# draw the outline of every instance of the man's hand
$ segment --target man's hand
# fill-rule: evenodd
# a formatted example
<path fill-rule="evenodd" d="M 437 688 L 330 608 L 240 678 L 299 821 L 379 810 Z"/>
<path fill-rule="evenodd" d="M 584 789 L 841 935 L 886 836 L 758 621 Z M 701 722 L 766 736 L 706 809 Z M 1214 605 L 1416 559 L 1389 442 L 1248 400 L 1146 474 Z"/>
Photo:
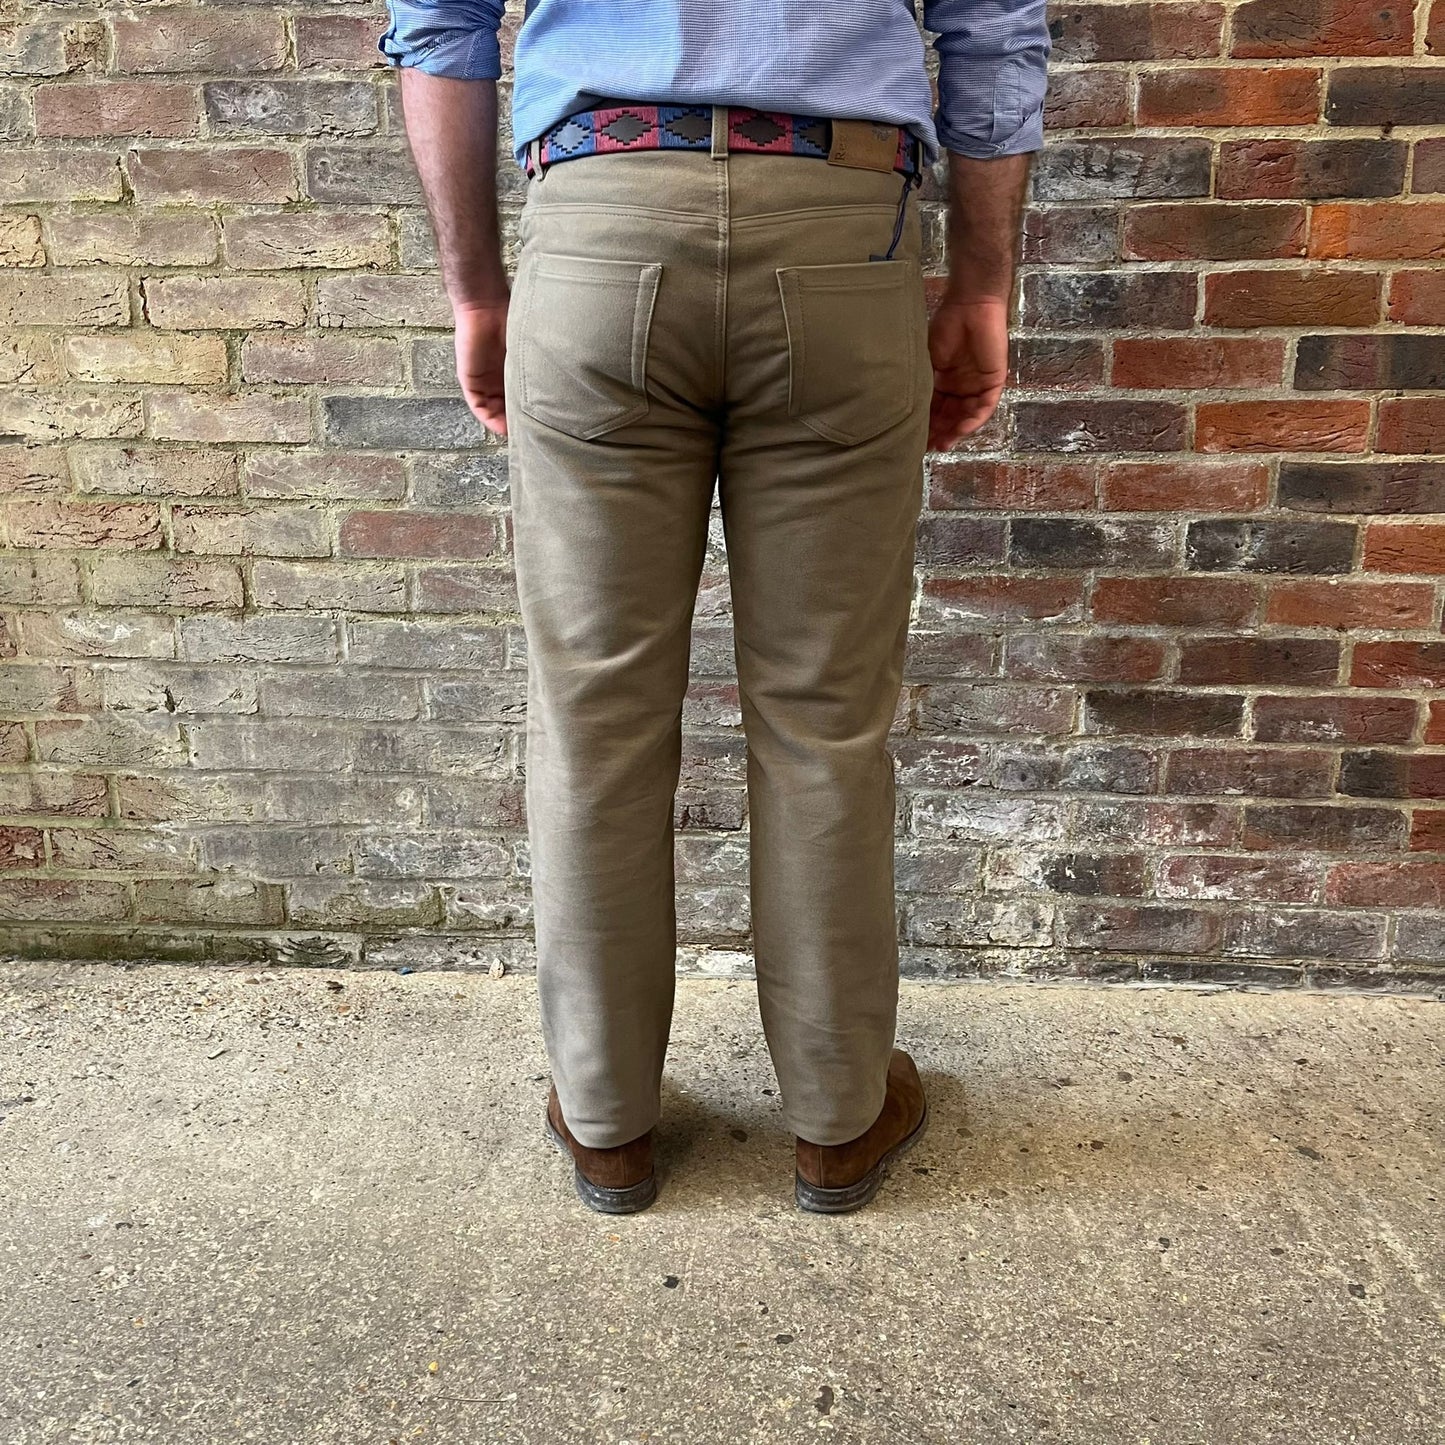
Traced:
<path fill-rule="evenodd" d="M 943 302 L 935 313 L 929 327 L 929 347 L 934 370 L 934 385 L 927 447 L 932 451 L 946 451 L 958 440 L 980 429 L 992 417 L 1003 391 L 1008 365 L 1008 322 L 1006 301 L 986 299 L 974 301 Z"/>
<path fill-rule="evenodd" d="M 935 375 L 928 449 L 943 450 L 985 425 L 996 409 L 1005 383 L 1008 365 L 1008 321 L 1024 196 L 1031 162 L 1029 153 L 984 160 L 949 151 L 949 209 L 947 225 L 949 284 L 929 327 L 929 347 Z"/>
<path fill-rule="evenodd" d="M 507 435 L 504 382 L 508 299 L 481 304 L 458 303 L 453 306 L 455 325 L 455 349 L 458 381 L 469 408 L 483 425 L 501 437 Z"/>

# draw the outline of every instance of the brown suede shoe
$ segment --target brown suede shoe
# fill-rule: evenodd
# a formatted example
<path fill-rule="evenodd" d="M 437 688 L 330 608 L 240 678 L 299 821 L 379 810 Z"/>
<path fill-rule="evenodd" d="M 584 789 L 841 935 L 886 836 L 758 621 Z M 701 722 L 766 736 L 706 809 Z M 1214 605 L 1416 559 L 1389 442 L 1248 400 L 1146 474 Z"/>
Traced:
<path fill-rule="evenodd" d="M 646 1208 L 655 1200 L 657 1191 L 652 1154 L 652 1130 L 625 1144 L 609 1148 L 588 1148 L 573 1137 L 563 1118 L 556 1088 L 554 1083 L 549 1091 L 546 1114 L 547 1135 L 558 1149 L 570 1155 L 574 1162 L 574 1184 L 579 1198 L 595 1211 L 610 1214 L 634 1213 Z"/>
<path fill-rule="evenodd" d="M 858 1209 L 870 1201 L 878 1191 L 892 1162 L 917 1143 L 925 1131 L 928 1114 L 924 1089 L 910 1054 L 895 1048 L 890 1061 L 885 1102 L 875 1123 L 859 1137 L 838 1145 L 827 1146 L 796 1139 L 795 1199 L 801 1208 L 810 1212 L 841 1213 Z"/>

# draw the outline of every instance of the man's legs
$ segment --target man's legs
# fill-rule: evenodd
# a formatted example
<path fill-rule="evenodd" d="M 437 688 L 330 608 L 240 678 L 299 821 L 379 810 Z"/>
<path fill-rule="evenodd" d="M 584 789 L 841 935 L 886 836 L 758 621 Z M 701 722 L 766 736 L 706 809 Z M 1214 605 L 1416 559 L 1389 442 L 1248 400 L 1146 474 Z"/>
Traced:
<path fill-rule="evenodd" d="M 530 183 L 508 325 L 506 374 L 515 564 L 528 656 L 526 791 L 543 1033 L 564 1118 L 580 1143 L 603 1150 L 633 1140 L 657 1123 L 660 1085 L 674 995 L 675 935 L 673 811 L 681 757 L 681 714 L 688 678 L 690 627 L 704 554 L 717 455 L 715 336 L 722 310 L 715 177 L 704 157 L 649 154 L 576 159 L 553 167 Z"/>
<path fill-rule="evenodd" d="M 883 1105 L 896 1019 L 898 958 L 893 866 L 895 793 L 887 738 L 900 698 L 932 377 L 919 255 L 920 226 L 912 192 L 893 260 L 869 261 L 888 251 L 903 181 L 899 175 L 846 169 L 811 160 L 735 154 L 729 158 L 728 418 L 718 477 L 731 578 L 742 708 L 747 738 L 753 934 L 761 1013 L 790 1130 L 815 1144 L 844 1143 L 870 1128 Z"/>

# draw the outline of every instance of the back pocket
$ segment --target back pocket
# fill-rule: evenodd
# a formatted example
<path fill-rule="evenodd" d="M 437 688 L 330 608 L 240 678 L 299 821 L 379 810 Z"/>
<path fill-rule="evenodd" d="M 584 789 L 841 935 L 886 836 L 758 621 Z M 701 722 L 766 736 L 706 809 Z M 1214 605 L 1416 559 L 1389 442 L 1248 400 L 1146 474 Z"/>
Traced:
<path fill-rule="evenodd" d="M 519 406 L 527 415 L 555 429 L 586 441 L 643 417 L 650 407 L 646 393 L 647 351 L 654 305 L 662 271 L 662 264 L 537 252 L 526 258 L 527 271 L 521 286 L 518 351 Z"/>
<path fill-rule="evenodd" d="M 884 261 L 817 264 L 776 268 L 787 332 L 789 358 L 788 413 L 825 438 L 850 446 L 865 441 L 901 421 L 913 409 L 918 368 L 917 335 L 919 300 L 916 263 L 909 258 Z"/>

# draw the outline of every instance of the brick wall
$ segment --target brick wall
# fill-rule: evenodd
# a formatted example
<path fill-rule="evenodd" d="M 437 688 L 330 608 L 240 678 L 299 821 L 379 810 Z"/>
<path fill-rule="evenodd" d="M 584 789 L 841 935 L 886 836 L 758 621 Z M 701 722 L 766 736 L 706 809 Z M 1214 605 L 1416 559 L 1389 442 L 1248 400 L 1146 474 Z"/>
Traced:
<path fill-rule="evenodd" d="M 1445 978 L 1445 649 L 1445 266 L 1445 4 L 1177 0 L 1059 8 L 1049 134 L 1027 227 L 1016 382 L 995 422 L 956 454 L 931 458 L 910 669 L 898 717 L 900 913 L 909 971 L 1434 987 Z M 504 446 L 488 442 L 454 393 L 445 308 L 390 76 L 375 63 L 376 4 L 4 4 L 0 172 L 0 435 L 0 948 L 25 955 L 531 966 L 520 756 L 525 662 L 509 568 Z M 700 601 L 678 836 L 685 961 L 726 969 L 746 965 L 744 765 L 719 544 Z M 504 138 L 502 197 L 510 232 L 523 187 Z M 940 173 L 924 193 L 936 261 L 944 201 Z"/>

